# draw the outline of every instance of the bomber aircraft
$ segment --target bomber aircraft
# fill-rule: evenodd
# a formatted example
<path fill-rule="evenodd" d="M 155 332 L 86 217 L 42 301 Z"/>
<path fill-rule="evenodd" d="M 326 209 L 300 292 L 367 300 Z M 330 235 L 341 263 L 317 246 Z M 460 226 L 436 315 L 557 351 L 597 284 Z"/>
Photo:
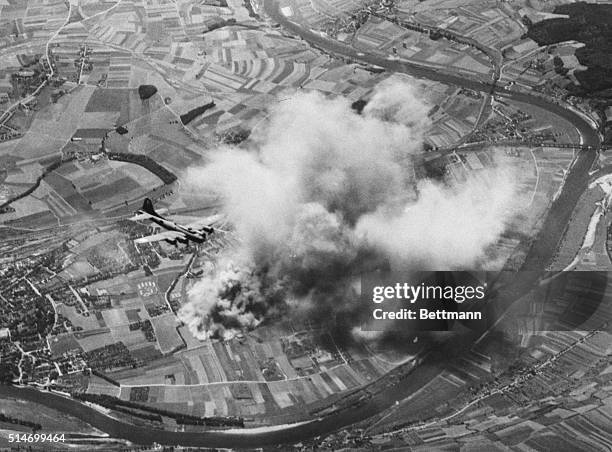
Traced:
<path fill-rule="evenodd" d="M 130 218 L 131 221 L 149 220 L 165 229 L 166 231 L 143 237 L 134 240 L 135 243 L 149 243 L 163 240 L 175 245 L 178 243 L 186 243 L 190 241 L 197 243 L 202 243 L 208 240 L 211 235 L 221 230 L 213 226 L 221 221 L 222 215 L 216 215 L 209 217 L 188 225 L 182 225 L 163 217 L 154 209 L 152 201 L 148 198 L 146 198 L 141 209 L 136 212 L 136 215 Z"/>

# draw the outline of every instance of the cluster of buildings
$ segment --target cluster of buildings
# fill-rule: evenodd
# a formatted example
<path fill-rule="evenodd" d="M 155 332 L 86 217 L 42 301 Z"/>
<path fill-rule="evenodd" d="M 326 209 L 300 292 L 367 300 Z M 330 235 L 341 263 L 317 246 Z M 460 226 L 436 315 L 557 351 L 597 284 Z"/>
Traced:
<path fill-rule="evenodd" d="M 384 450 L 392 447 L 425 450 L 469 447 L 491 450 L 511 448 L 549 450 L 562 443 L 575 450 L 602 450 L 611 446 L 612 425 L 609 421 L 612 402 L 606 389 L 612 381 L 610 334 L 604 331 L 579 332 L 573 331 L 543 333 L 526 348 L 506 371 L 493 377 L 494 365 L 490 356 L 480 355 L 473 362 L 477 367 L 462 366 L 456 371 L 471 372 L 477 368 L 482 377 L 489 375 L 483 382 L 469 387 L 456 398 L 444 402 L 445 411 L 456 415 L 438 415 L 437 407 L 430 405 L 428 414 L 419 422 L 411 422 L 406 426 L 391 428 L 385 432 L 376 431 L 376 420 L 352 427 L 316 441 L 294 445 L 295 450 L 309 450 L 313 445 L 326 450 L 354 447 L 366 447 L 373 450 Z M 401 424 L 402 415 L 391 410 L 381 414 L 378 419 L 388 418 Z M 405 404 L 419 406 L 421 397 L 409 397 Z"/>
<path fill-rule="evenodd" d="M 125 241 L 130 262 L 129 266 L 119 266 L 90 251 L 84 252 L 79 243 L 90 240 L 91 234 L 77 235 L 53 248 L 39 249 L 28 257 L 5 259 L 0 272 L 0 362 L 11 363 L 10 369 L 3 369 L 9 379 L 47 384 L 56 377 L 79 373 L 89 368 L 117 368 L 138 362 L 120 341 L 86 353 L 76 340 L 86 338 L 92 333 L 108 330 L 100 313 L 111 308 L 129 295 L 111 294 L 103 290 L 91 291 L 92 285 L 141 268 L 155 269 L 166 252 L 156 244 L 140 245 L 138 250 L 132 240 Z M 79 263 L 82 256 L 93 259 L 92 263 L 102 269 L 95 274 L 72 279 L 66 270 Z M 149 319 L 132 321 L 129 325 L 129 331 L 139 331 L 147 342 L 157 342 L 155 330 Z M 137 237 L 147 233 L 146 227 L 133 222 L 122 222 L 120 228 L 131 237 Z M 166 303 L 161 305 L 153 304 L 148 314 L 153 317 L 162 315 L 170 310 Z M 99 328 L 92 330 L 84 329 L 82 325 L 91 324 L 90 316 Z"/>

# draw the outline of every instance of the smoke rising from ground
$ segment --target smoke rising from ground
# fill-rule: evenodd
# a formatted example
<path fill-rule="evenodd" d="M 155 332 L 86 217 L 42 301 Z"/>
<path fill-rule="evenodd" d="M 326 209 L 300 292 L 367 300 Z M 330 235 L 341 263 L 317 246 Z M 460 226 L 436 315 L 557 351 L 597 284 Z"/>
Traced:
<path fill-rule="evenodd" d="M 249 149 L 220 148 L 206 167 L 189 170 L 187 185 L 202 193 L 218 192 L 224 200 L 226 214 L 241 240 L 240 249 L 224 252 L 213 274 L 198 281 L 189 293 L 189 301 L 178 314 L 197 337 L 216 336 L 227 337 L 244 328 L 254 328 L 270 313 L 294 312 L 329 320 L 338 314 L 354 312 L 359 299 L 354 287 L 360 273 L 383 263 L 398 268 L 408 267 L 442 270 L 476 265 L 501 232 L 510 216 L 514 188 L 510 176 L 501 171 L 486 171 L 464 183 L 450 186 L 431 181 L 415 182 L 411 156 L 420 150 L 430 107 L 421 100 L 412 85 L 394 80 L 379 84 L 362 115 L 356 114 L 345 99 L 329 99 L 318 93 L 301 94 L 274 107 L 265 130 L 254 139 Z"/>
<path fill-rule="evenodd" d="M 478 262 L 487 246 L 495 242 L 504 230 L 506 221 L 515 209 L 513 198 L 514 194 L 514 184 L 510 173 L 498 169 L 482 173 L 454 186 L 447 186 L 427 180 L 420 181 L 418 185 L 419 200 L 415 203 L 405 206 L 402 211 L 385 212 L 384 207 L 376 212 L 367 214 L 361 217 L 356 228 L 356 233 L 381 250 L 393 261 L 398 264 L 412 264 L 428 270 L 440 270 L 462 268 L 468 268 Z"/>

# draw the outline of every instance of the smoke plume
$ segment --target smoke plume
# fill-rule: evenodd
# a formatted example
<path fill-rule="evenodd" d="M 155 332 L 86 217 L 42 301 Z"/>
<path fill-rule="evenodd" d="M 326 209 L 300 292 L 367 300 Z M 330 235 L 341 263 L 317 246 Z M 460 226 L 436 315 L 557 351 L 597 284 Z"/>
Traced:
<path fill-rule="evenodd" d="M 188 170 L 187 186 L 204 193 L 217 192 L 223 199 L 228 219 L 234 226 L 241 243 L 238 249 L 228 250 L 221 256 L 214 272 L 198 281 L 189 292 L 189 301 L 178 314 L 197 337 L 215 336 L 227 337 L 244 328 L 255 328 L 267 315 L 292 313 L 330 320 L 339 314 L 348 315 L 357 309 L 358 295 L 354 287 L 360 273 L 381 265 L 440 270 L 471 267 L 480 263 L 488 246 L 495 242 L 510 216 L 514 186 L 510 177 L 501 170 L 486 170 L 464 183 L 452 185 L 427 180 L 415 181 L 413 164 L 415 154 L 420 151 L 430 106 L 420 99 L 412 85 L 393 80 L 377 86 L 362 115 L 355 113 L 346 99 L 331 99 L 317 93 L 300 94 L 274 107 L 264 131 L 255 134 L 248 150 L 225 147 L 216 150 L 205 167 Z"/>

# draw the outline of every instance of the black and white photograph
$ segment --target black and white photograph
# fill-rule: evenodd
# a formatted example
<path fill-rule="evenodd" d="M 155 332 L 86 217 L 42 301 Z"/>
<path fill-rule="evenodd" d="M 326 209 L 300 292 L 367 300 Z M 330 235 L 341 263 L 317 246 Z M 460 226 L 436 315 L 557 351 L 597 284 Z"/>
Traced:
<path fill-rule="evenodd" d="M 286 452 L 599 452 L 612 451 L 612 0 L 4 0 L 0 0 L 0 452 L 202 452 L 207 451 Z"/>

